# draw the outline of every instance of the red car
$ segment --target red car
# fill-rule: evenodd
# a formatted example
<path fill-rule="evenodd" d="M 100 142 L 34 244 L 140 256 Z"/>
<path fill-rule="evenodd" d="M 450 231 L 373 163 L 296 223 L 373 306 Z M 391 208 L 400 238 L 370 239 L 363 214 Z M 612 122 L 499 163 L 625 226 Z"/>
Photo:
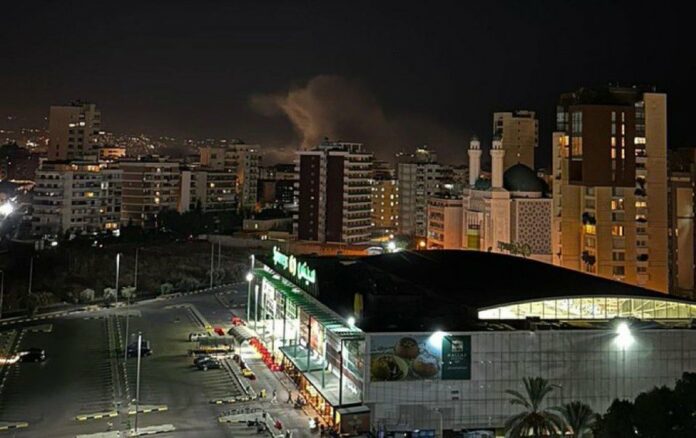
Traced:
<path fill-rule="evenodd" d="M 235 326 L 239 326 L 244 325 L 244 323 L 242 319 L 239 317 L 236 316 L 232 317 L 231 321 L 234 327 Z"/>
<path fill-rule="evenodd" d="M 216 333 L 221 336 L 224 336 L 225 334 L 224 330 L 220 327 L 215 327 L 214 329 L 215 333 Z"/>

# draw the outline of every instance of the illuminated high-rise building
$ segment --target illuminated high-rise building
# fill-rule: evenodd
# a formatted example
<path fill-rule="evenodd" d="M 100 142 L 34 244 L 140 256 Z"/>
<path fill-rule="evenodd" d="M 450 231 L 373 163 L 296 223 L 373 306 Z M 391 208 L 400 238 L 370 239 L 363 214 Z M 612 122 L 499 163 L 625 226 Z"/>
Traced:
<path fill-rule="evenodd" d="M 294 231 L 298 239 L 312 241 L 338 243 L 363 243 L 369 240 L 372 227 L 371 215 L 372 211 L 372 154 L 364 150 L 361 143 L 333 142 L 325 140 L 316 149 L 297 151 L 296 170 L 298 177 L 296 188 L 298 207 L 294 222 Z"/>
<path fill-rule="evenodd" d="M 562 95 L 557 110 L 557 131 L 553 135 L 553 260 L 555 264 L 663 291 L 668 291 L 667 136 L 667 95 L 649 90 L 610 87 L 602 89 L 583 89 Z"/>

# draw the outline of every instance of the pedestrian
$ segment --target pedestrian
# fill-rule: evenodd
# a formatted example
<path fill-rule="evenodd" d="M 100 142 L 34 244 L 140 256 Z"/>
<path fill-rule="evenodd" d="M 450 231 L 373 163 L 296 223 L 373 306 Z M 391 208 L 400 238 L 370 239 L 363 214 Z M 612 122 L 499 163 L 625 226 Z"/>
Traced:
<path fill-rule="evenodd" d="M 288 391 L 288 397 L 287 402 L 288 404 L 292 404 L 292 391 Z"/>
<path fill-rule="evenodd" d="M 277 394 L 276 390 L 273 390 L 272 394 L 272 398 L 271 403 L 276 404 L 277 402 Z"/>
<path fill-rule="evenodd" d="M 260 397 L 263 399 L 265 399 L 266 394 L 266 390 L 265 389 L 261 389 L 260 392 Z"/>

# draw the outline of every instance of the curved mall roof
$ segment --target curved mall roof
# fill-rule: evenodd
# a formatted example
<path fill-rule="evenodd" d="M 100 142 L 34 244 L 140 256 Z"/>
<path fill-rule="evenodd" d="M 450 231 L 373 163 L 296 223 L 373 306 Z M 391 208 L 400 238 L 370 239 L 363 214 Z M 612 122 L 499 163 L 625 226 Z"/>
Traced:
<path fill-rule="evenodd" d="M 485 319 L 523 319 L 530 317 L 559 320 L 572 319 L 611 319 L 615 317 L 633 317 L 643 319 L 677 319 L 696 318 L 696 303 L 647 289 L 520 257 L 496 253 L 460 250 L 431 250 L 427 251 L 404 251 L 396 253 L 350 259 L 338 257 L 301 257 L 317 269 L 318 287 L 318 299 L 339 314 L 351 316 L 356 292 L 363 295 L 364 309 L 360 328 L 370 331 L 431 330 L 435 324 L 450 330 L 471 328 Z"/>

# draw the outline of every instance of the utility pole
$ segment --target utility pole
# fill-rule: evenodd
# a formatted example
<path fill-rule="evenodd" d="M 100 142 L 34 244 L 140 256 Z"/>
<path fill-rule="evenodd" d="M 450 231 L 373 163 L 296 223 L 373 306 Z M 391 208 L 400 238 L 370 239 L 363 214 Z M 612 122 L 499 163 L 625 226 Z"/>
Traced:
<path fill-rule="evenodd" d="M 136 248 L 135 255 L 135 260 L 134 279 L 134 291 L 137 292 L 138 269 L 138 262 L 139 248 Z"/>
<path fill-rule="evenodd" d="M 4 271 L 0 269 L 0 319 L 2 319 L 2 311 L 4 296 Z"/>
<path fill-rule="evenodd" d="M 211 252 L 210 271 L 210 287 L 212 290 L 213 286 L 213 281 L 214 261 L 214 256 L 215 244 L 216 243 L 212 242 L 211 248 Z"/>
<path fill-rule="evenodd" d="M 221 267 L 221 242 L 218 242 L 218 260 L 217 269 L 219 270 Z"/>
<path fill-rule="evenodd" d="M 137 353 L 138 351 L 137 360 L 136 388 L 135 416 L 135 433 L 137 437 L 138 425 L 138 413 L 139 405 L 140 383 L 140 374 L 141 358 L 142 336 L 139 331 L 138 336 Z"/>
<path fill-rule="evenodd" d="M 124 368 L 125 366 L 125 362 L 127 362 L 127 358 L 129 335 L 129 311 L 127 311 L 126 316 L 125 334 L 124 339 Z"/>
<path fill-rule="evenodd" d="M 33 270 L 33 255 L 30 259 L 29 279 L 28 288 L 28 296 L 31 295 L 32 291 Z"/>

